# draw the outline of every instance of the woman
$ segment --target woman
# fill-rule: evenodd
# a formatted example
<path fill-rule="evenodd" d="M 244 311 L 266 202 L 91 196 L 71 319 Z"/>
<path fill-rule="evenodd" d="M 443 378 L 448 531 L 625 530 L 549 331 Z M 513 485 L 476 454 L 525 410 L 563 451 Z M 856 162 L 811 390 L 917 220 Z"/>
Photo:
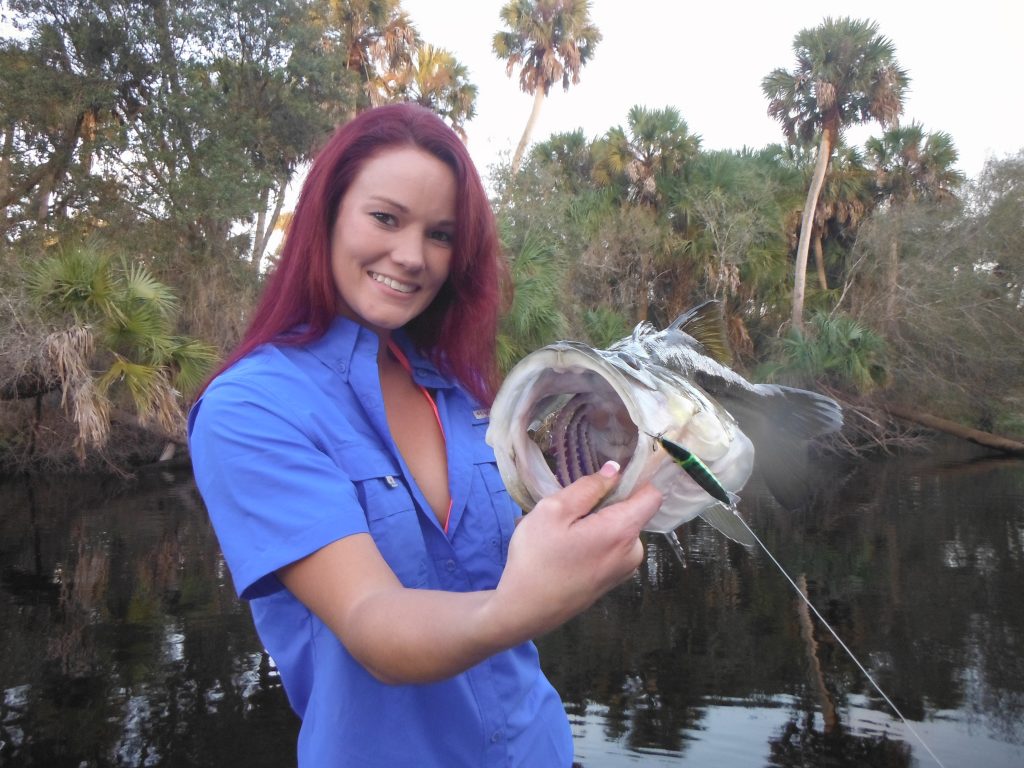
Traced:
<path fill-rule="evenodd" d="M 365 112 L 338 130 L 315 160 L 303 188 L 283 252 L 243 341 L 191 411 L 190 436 L 195 474 L 239 594 L 250 603 L 257 630 L 278 667 L 291 704 L 300 717 L 299 766 L 566 766 L 572 762 L 571 734 L 559 697 L 541 673 L 532 638 L 565 622 L 633 572 L 644 554 L 637 534 L 662 501 L 650 487 L 595 515 L 586 515 L 615 484 L 619 469 L 613 464 L 544 500 L 520 523 L 485 442 L 486 410 L 494 392 L 500 261 L 494 218 L 477 174 L 460 139 L 432 113 L 414 105 L 392 105 Z"/>

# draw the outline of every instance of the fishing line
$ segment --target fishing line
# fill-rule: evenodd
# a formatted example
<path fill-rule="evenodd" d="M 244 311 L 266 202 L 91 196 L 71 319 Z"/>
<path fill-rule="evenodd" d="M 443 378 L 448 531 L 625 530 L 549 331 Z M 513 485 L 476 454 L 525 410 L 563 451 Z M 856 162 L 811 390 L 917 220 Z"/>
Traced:
<path fill-rule="evenodd" d="M 739 514 L 734 504 L 731 510 L 794 589 L 803 601 L 827 629 L 884 700 L 898 716 L 906 727 L 914 736 L 925 750 L 941 768 L 945 768 L 944 764 L 935 754 L 921 736 L 855 655 L 790 576 L 757 535 Z"/>
<path fill-rule="evenodd" d="M 687 558 L 685 550 L 674 530 L 663 533 L 669 542 L 673 550 L 680 562 L 683 568 L 687 568 Z"/>

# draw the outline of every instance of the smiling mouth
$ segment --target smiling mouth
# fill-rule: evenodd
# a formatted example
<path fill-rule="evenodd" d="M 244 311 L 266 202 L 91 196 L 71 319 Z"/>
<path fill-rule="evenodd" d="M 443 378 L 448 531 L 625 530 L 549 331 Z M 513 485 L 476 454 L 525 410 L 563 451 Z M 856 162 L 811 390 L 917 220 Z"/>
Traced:
<path fill-rule="evenodd" d="M 401 293 L 409 294 L 417 290 L 417 286 L 400 282 L 384 275 L 372 271 L 368 273 L 373 280 Z"/>

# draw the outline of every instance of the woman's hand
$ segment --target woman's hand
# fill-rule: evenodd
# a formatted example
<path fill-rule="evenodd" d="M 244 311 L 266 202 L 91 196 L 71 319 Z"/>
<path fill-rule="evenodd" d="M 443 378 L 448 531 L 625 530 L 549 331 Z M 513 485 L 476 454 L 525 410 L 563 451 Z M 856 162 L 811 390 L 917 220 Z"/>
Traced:
<path fill-rule="evenodd" d="M 631 576 L 642 561 L 644 550 L 638 534 L 660 507 L 662 496 L 653 486 L 645 486 L 625 500 L 592 513 L 592 509 L 613 489 L 619 478 L 618 467 L 610 461 L 599 473 L 584 477 L 540 502 L 518 525 L 510 543 L 508 561 L 488 611 L 493 611 L 496 629 L 500 634 L 526 640 L 553 629 L 584 610 L 610 589 Z"/>

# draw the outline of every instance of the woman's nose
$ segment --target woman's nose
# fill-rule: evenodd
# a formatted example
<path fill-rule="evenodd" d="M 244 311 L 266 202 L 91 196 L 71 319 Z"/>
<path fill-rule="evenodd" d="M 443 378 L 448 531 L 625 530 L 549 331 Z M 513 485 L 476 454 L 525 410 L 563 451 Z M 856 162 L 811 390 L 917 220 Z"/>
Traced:
<path fill-rule="evenodd" d="M 418 271 L 424 267 L 424 243 L 422 237 L 411 232 L 399 239 L 392 251 L 391 255 L 396 264 L 411 272 Z"/>

